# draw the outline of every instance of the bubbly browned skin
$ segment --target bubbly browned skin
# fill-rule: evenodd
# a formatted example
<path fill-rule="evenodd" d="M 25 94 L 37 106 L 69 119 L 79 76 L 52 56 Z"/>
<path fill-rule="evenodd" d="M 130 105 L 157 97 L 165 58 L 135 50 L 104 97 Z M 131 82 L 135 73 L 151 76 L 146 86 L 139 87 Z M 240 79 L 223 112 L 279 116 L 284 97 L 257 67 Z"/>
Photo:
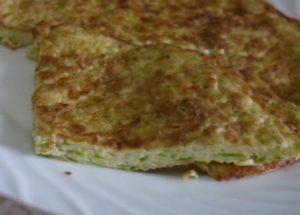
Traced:
<path fill-rule="evenodd" d="M 227 95 L 231 102 L 233 109 L 243 109 L 241 99 L 245 94 L 265 111 L 277 119 L 276 124 L 287 135 L 298 139 L 300 130 L 300 83 L 299 67 L 300 33 L 299 22 L 286 19 L 270 6 L 262 1 L 255 0 L 243 1 L 226 0 L 218 1 L 157 1 L 91 1 L 19 1 L 18 9 L 14 14 L 0 12 L 0 22 L 4 27 L 21 29 L 32 31 L 40 22 L 44 25 L 54 25 L 66 23 L 75 23 L 93 31 L 136 45 L 156 44 L 168 44 L 202 53 L 201 60 L 205 61 L 205 69 L 215 69 L 218 76 L 222 74 L 227 79 L 239 84 L 240 93 Z M 37 75 L 37 82 L 43 84 L 34 95 L 37 116 L 41 119 L 42 132 L 58 132 L 63 138 L 70 138 L 79 142 L 88 139 L 89 143 L 100 144 L 103 139 L 111 139 L 104 144 L 119 149 L 124 147 L 137 148 L 143 146 L 151 147 L 155 137 L 168 143 L 177 144 L 185 144 L 194 133 L 201 132 L 201 142 L 216 135 L 219 123 L 228 120 L 224 109 L 229 108 L 228 103 L 224 107 L 219 104 L 210 106 L 212 98 L 202 98 L 203 90 L 184 79 L 194 73 L 194 67 L 191 72 L 186 69 L 184 77 L 173 75 L 169 76 L 158 71 L 144 88 L 151 90 L 142 96 L 153 98 L 150 107 L 144 105 L 144 111 L 125 116 L 133 120 L 106 130 L 96 126 L 107 126 L 104 116 L 98 118 L 92 114 L 91 107 L 104 103 L 104 106 L 109 103 L 111 96 L 121 94 L 131 82 L 119 72 L 124 69 L 130 71 L 122 57 L 106 62 L 105 56 L 92 54 L 85 56 L 75 51 L 59 56 L 41 56 L 40 64 Z M 246 121 L 225 125 L 224 138 L 232 143 L 253 144 L 240 133 L 257 131 L 257 121 L 250 117 Z M 148 108 L 151 115 L 148 119 L 165 118 L 168 123 L 160 128 L 165 130 L 160 135 L 159 128 L 150 131 L 148 135 L 139 131 L 148 121 L 144 117 Z M 181 98 L 177 101 L 165 99 L 174 96 L 173 92 L 165 88 L 162 84 L 179 86 Z M 144 100 L 137 100 L 136 104 L 129 104 L 127 100 L 119 104 L 113 104 L 112 110 L 120 110 L 125 106 L 133 108 L 143 104 Z M 229 167 L 241 175 L 259 171 L 253 167 Z M 85 72 L 88 67 L 103 67 L 102 63 L 105 64 L 104 76 L 99 77 L 91 72 Z M 75 120 L 75 115 L 81 112 L 91 119 L 87 122 L 74 124 L 66 122 Z M 217 123 L 201 131 L 207 120 L 214 112 Z M 23 13 L 24 8 L 28 11 L 38 9 L 45 12 L 33 18 L 32 13 Z M 53 96 L 53 104 L 45 104 L 40 100 L 47 95 Z M 209 75 L 206 80 L 208 88 L 219 82 Z M 91 98 L 74 107 L 74 102 L 87 97 Z M 268 134 L 268 128 L 262 127 L 260 132 Z M 106 95 L 98 95 L 104 86 Z M 67 59 L 68 63 L 61 61 L 61 57 Z M 196 100 L 188 95 L 197 95 Z M 92 127 L 86 129 L 86 123 Z M 157 100 L 155 95 L 162 95 Z M 262 137 L 261 142 L 267 141 Z M 103 82 L 103 78 L 109 80 Z M 184 114 L 178 110 L 184 110 Z M 120 111 L 120 117 L 124 113 Z M 129 134 L 135 134 L 131 138 Z"/>
<path fill-rule="evenodd" d="M 267 36 L 277 32 L 278 28 L 282 28 L 277 22 L 286 23 L 286 20 L 281 18 L 271 6 L 260 0 L 250 0 L 246 1 L 232 0 L 211 1 L 203 0 L 168 0 L 164 1 L 156 0 L 147 0 L 143 1 L 135 0 L 104 0 L 100 1 L 90 0 L 55 0 L 51 1 L 47 0 L 40 1 L 24 0 L 0 1 L 0 22 L 2 26 L 9 28 L 22 29 L 26 31 L 32 31 L 38 24 L 43 23 L 48 25 L 69 24 L 80 24 L 87 28 L 93 28 L 98 30 L 102 33 L 129 42 L 136 44 L 147 44 L 168 43 L 178 46 L 198 50 L 208 49 L 235 48 L 231 46 L 241 46 L 242 41 L 231 44 L 226 40 L 227 35 L 230 35 L 238 30 L 236 37 L 240 37 L 242 32 L 250 30 L 255 28 L 265 32 Z"/>
<path fill-rule="evenodd" d="M 157 46 L 139 47 L 120 42 L 116 40 L 98 35 L 95 31 L 86 31 L 79 27 L 61 26 L 51 31 L 47 30 L 42 31 L 40 40 L 40 59 L 36 75 L 37 89 L 33 97 L 33 103 L 38 121 L 37 130 L 42 134 L 55 134 L 62 138 L 78 142 L 85 142 L 117 149 L 132 148 L 151 148 L 183 145 L 194 141 L 200 144 L 215 144 L 221 142 L 252 147 L 259 145 L 280 145 L 284 142 L 298 141 L 299 118 L 293 118 L 287 122 L 288 113 L 299 117 L 299 107 L 294 103 L 284 100 L 273 90 L 268 82 L 255 73 L 261 62 L 259 59 L 247 62 L 248 70 L 255 74 L 254 78 L 239 70 L 241 65 L 229 65 L 222 55 L 209 56 L 166 46 Z M 289 73 L 277 73 L 274 82 L 289 78 Z M 276 57 L 278 52 L 276 50 L 262 60 L 273 60 L 273 53 Z M 268 68 L 262 68 L 263 74 L 269 72 Z M 270 71 L 275 71 L 272 66 Z M 291 56 L 286 57 L 289 61 Z M 282 109 L 277 110 L 280 105 Z"/>
<path fill-rule="evenodd" d="M 253 78 L 253 69 L 258 70 L 260 68 L 250 68 L 252 65 L 251 61 L 260 62 L 261 65 L 269 64 L 268 71 L 261 74 L 266 79 L 275 78 L 282 73 L 287 73 L 291 70 L 294 77 L 289 80 L 282 79 L 281 83 L 277 83 L 276 90 L 281 91 L 282 97 L 288 95 L 289 99 L 295 100 L 299 93 L 299 76 L 297 71 L 299 67 L 299 60 L 295 63 L 291 54 L 299 55 L 300 26 L 298 22 L 289 20 L 264 1 L 258 0 L 239 1 L 235 0 L 208 1 L 204 0 L 169 0 L 165 1 L 153 0 L 140 1 L 136 0 L 104 0 L 100 1 L 90 0 L 85 1 L 79 0 L 58 0 L 50 1 L 14 0 L 0 2 L 0 26 L 27 31 L 33 31 L 38 24 L 55 25 L 66 23 L 79 24 L 87 28 L 96 30 L 105 35 L 135 44 L 156 44 L 165 43 L 214 55 L 224 54 L 226 61 L 222 58 L 222 63 L 226 63 L 236 71 L 241 72 L 246 76 L 247 80 Z"/>
<path fill-rule="evenodd" d="M 130 0 L 117 1 L 105 0 L 101 1 L 89 0 L 85 1 L 79 0 L 30 1 L 26 0 L 15 0 L 13 1 L 1 1 L 0 6 L 0 26 L 28 31 L 33 31 L 38 24 L 55 25 L 66 23 L 79 24 L 89 29 L 94 29 L 103 34 L 128 42 L 141 45 L 166 43 L 186 49 L 191 49 L 211 55 L 225 55 L 221 59 L 223 64 L 227 64 L 230 69 L 244 74 L 247 81 L 253 81 L 253 70 L 261 70 L 258 65 L 269 65 L 269 68 L 263 68 L 263 72 L 259 74 L 265 79 L 276 78 L 284 73 L 294 76 L 290 80 L 284 79 L 279 84 L 277 79 L 275 88 L 284 99 L 298 100 L 299 88 L 299 60 L 295 61 L 291 55 L 299 55 L 300 24 L 296 21 L 290 21 L 264 1 L 258 0 L 241 1 L 235 0 L 208 1 L 204 0 L 169 0 L 165 1 L 153 0 L 146 1 Z M 255 62 L 255 68 L 250 61 Z M 39 14 L 34 11 L 41 11 Z"/>

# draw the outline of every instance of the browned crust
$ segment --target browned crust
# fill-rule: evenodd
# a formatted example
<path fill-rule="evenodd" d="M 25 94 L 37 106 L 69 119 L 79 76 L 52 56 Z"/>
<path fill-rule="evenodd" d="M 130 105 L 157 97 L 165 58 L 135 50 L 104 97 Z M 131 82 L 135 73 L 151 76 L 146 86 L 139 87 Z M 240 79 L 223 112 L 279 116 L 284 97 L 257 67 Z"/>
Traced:
<path fill-rule="evenodd" d="M 271 4 L 265 1 L 262 2 L 264 2 L 265 10 L 278 15 L 279 16 L 287 20 L 288 21 L 300 26 L 300 20 L 290 17 L 286 15 L 282 12 L 280 11 Z M 20 27 L 16 28 L 12 28 L 8 26 L 7 26 L 2 22 L 0 17 L 0 28 L 6 28 L 11 30 L 15 30 L 27 32 L 31 33 L 36 34 L 35 30 L 36 26 L 43 25 L 48 23 L 45 23 L 44 22 L 45 20 L 42 21 L 37 23 L 33 28 L 25 29 Z M 118 40 L 129 43 L 134 43 L 133 41 L 127 40 L 123 38 L 119 35 L 115 35 L 111 32 L 106 30 L 105 32 L 101 32 L 107 36 L 118 39 Z M 72 21 L 60 20 L 58 25 L 63 24 L 73 24 L 77 25 L 79 23 L 75 21 Z M 84 27 L 85 24 L 89 23 L 88 25 L 88 26 L 92 26 L 89 22 L 90 22 L 89 19 L 92 18 L 88 16 L 87 19 L 83 18 L 80 23 Z M 8 47 L 14 49 L 19 48 L 17 47 L 11 46 L 8 44 L 4 44 Z M 49 23 L 47 24 L 52 26 L 57 26 L 57 23 Z M 99 12 L 101 11 L 100 9 Z"/>
<path fill-rule="evenodd" d="M 282 168 L 293 164 L 298 161 L 295 159 L 291 159 L 291 160 L 275 162 L 262 165 L 263 166 L 237 166 L 233 164 L 226 164 L 222 163 L 212 162 L 208 164 L 204 164 L 201 168 L 203 170 L 210 176 L 211 176 L 217 180 L 229 180 L 234 178 L 238 179 L 243 177 L 256 175 L 265 172 L 267 172 L 281 168 Z"/>
<path fill-rule="evenodd" d="M 227 180 L 233 178 L 241 178 L 246 176 L 255 175 L 264 172 L 276 169 L 290 165 L 295 162 L 297 161 L 293 160 L 289 160 L 289 161 L 270 163 L 259 167 L 247 166 L 241 167 L 243 166 L 238 166 L 231 164 L 211 163 L 206 165 L 206 172 L 218 180 Z M 298 25 L 300 24 L 300 21 L 296 19 L 287 16 L 278 10 L 274 8 L 271 4 L 266 3 L 266 10 L 277 14 L 288 21 Z M 1 21 L 0 23 L 0 28 L 1 26 Z M 110 35 L 111 37 L 114 35 Z M 14 48 L 16 47 L 12 47 L 10 48 Z"/>

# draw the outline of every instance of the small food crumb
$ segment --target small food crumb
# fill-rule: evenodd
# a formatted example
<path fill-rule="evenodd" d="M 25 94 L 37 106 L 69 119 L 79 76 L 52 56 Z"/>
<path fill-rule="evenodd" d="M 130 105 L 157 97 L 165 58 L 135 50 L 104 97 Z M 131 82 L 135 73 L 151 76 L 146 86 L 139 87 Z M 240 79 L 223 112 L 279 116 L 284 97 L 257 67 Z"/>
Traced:
<path fill-rule="evenodd" d="M 199 178 L 199 177 L 198 173 L 194 170 L 193 169 L 191 170 L 187 171 L 183 173 L 182 178 L 183 179 L 185 180 L 190 179 L 195 179 Z"/>
<path fill-rule="evenodd" d="M 73 175 L 72 174 L 72 172 L 68 171 L 66 171 L 63 173 L 67 176 Z"/>

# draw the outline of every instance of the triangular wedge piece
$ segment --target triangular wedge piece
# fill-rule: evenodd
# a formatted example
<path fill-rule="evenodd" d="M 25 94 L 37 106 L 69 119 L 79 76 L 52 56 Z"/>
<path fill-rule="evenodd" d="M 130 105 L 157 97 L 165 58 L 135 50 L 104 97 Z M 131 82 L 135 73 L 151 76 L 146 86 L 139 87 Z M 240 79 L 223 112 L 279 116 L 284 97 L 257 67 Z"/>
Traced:
<path fill-rule="evenodd" d="M 215 59 L 230 71 L 240 73 L 243 80 L 249 84 L 251 89 L 254 89 L 257 102 L 266 110 L 289 128 L 294 134 L 299 136 L 300 120 L 299 112 L 300 92 L 299 64 L 300 60 L 300 27 L 297 21 L 286 18 L 263 1 L 259 0 L 240 1 L 232 0 L 208 1 L 204 0 L 188 1 L 184 0 L 176 1 L 169 0 L 165 1 L 154 0 L 150 1 L 137 1 L 133 0 L 119 1 L 68 0 L 64 1 L 56 0 L 51 1 L 3 0 L 0 4 L 0 41 L 12 48 L 30 44 L 33 38 L 32 34 L 37 25 L 41 23 L 48 26 L 66 23 L 79 24 L 88 29 L 95 29 L 98 33 L 116 38 L 136 45 L 155 44 L 170 44 L 185 49 L 195 50 L 213 59 Z M 257 171 L 252 171 L 255 167 L 247 168 L 243 167 L 241 171 L 237 171 L 241 167 L 220 163 L 212 165 L 216 173 L 221 168 L 216 168 L 217 165 L 229 172 L 228 168 L 246 175 L 276 167 L 282 166 L 283 162 L 278 162 L 257 167 Z M 30 52 L 34 58 L 38 56 L 34 45 Z M 212 168 L 205 168 L 213 175 Z"/>
<path fill-rule="evenodd" d="M 34 135 L 35 149 L 38 154 L 74 160 L 83 163 L 91 163 L 108 167 L 137 170 L 147 170 L 181 165 L 210 163 L 211 162 L 225 163 L 262 169 L 272 163 L 286 163 L 299 157 L 299 137 L 288 123 L 283 121 L 284 115 L 273 111 L 271 104 L 282 105 L 287 112 L 289 107 L 294 107 L 294 114 L 299 114 L 297 106 L 290 102 L 281 100 L 274 96 L 268 96 L 267 102 L 262 99 L 265 94 L 264 90 L 255 89 L 245 80 L 243 75 L 222 64 L 222 58 L 212 58 L 200 53 L 163 45 L 139 47 L 100 35 L 94 31 L 74 26 L 62 26 L 53 28 L 42 28 L 39 33 L 38 41 L 39 52 L 38 67 L 36 73 L 36 89 L 32 99 L 35 117 L 35 128 Z"/>

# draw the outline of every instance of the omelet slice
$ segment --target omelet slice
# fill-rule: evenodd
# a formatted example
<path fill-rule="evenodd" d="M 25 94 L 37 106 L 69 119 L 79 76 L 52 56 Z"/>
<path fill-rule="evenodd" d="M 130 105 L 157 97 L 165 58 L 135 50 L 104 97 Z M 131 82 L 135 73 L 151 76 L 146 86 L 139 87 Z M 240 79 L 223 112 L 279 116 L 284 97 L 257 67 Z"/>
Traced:
<path fill-rule="evenodd" d="M 272 112 L 271 104 L 286 103 L 269 96 L 267 103 L 261 98 L 265 95 L 245 81 L 242 74 L 231 71 L 217 59 L 199 53 L 165 45 L 140 47 L 101 35 L 96 31 L 74 26 L 61 26 L 52 28 L 41 28 L 38 39 L 39 52 L 38 67 L 36 73 L 36 89 L 32 98 L 35 120 L 34 138 L 35 150 L 37 154 L 104 166 L 129 170 L 146 170 L 183 165 L 196 164 L 203 168 L 203 162 L 208 169 L 214 162 L 237 166 L 250 166 L 259 170 L 272 163 L 287 163 L 291 160 L 297 160 L 300 155 L 300 138 L 288 124 L 281 120 L 282 114 Z"/>
<path fill-rule="evenodd" d="M 285 17 L 266 2 L 261 0 L 250 0 L 246 1 L 232 0 L 209 1 L 205 0 L 169 0 L 165 1 L 155 0 L 148 1 L 128 0 L 124 1 L 112 0 L 104 0 L 100 1 L 90 0 L 83 1 L 79 0 L 1 0 L 0 5 L 0 41 L 10 47 L 15 48 L 32 43 L 34 34 L 38 25 L 53 26 L 64 24 L 75 24 L 94 31 L 100 34 L 139 46 L 148 45 L 166 44 L 189 50 L 193 50 L 208 56 L 221 58 L 223 64 L 233 68 L 237 72 L 243 73 L 246 81 L 251 81 L 254 87 L 264 88 L 268 92 L 269 83 L 266 86 L 265 82 L 271 83 L 271 91 L 275 91 L 282 99 L 300 103 L 299 85 L 300 79 L 298 74 L 300 50 L 300 26 L 299 21 Z M 29 53 L 31 58 L 36 58 L 35 49 L 30 49 Z M 282 78 L 287 73 L 292 73 L 294 77 Z"/>
<path fill-rule="evenodd" d="M 265 110 L 285 125 L 294 135 L 299 136 L 299 126 L 300 80 L 299 75 L 300 31 L 299 22 L 285 17 L 265 2 L 260 0 L 251 0 L 247 1 L 229 0 L 211 1 L 201 0 L 189 1 L 185 0 L 175 1 L 170 0 L 164 1 L 155 0 L 149 1 L 138 1 L 134 0 L 120 1 L 68 0 L 64 1 L 58 0 L 2 0 L 0 4 L 0 42 L 12 48 L 28 45 L 32 43 L 35 30 L 37 25 L 53 26 L 67 23 L 79 25 L 94 32 L 93 33 L 115 38 L 138 46 L 168 44 L 183 49 L 196 51 L 216 62 L 224 69 L 238 74 L 239 78 L 246 82 L 255 93 L 258 104 Z M 218 165 L 235 176 L 229 169 L 234 169 L 235 172 L 241 172 L 245 175 L 276 167 L 282 166 L 284 162 L 280 161 L 257 166 L 253 166 L 250 159 L 245 165 L 251 164 L 249 168 L 214 162 L 206 168 L 212 175 L 220 169 L 215 166 Z M 32 58 L 38 59 L 38 47 L 35 42 L 28 52 Z M 46 72 L 42 76 L 54 75 Z M 56 78 L 61 76 L 55 73 Z M 238 171 L 239 167 L 243 171 Z"/>
<path fill-rule="evenodd" d="M 272 39 L 278 29 L 283 29 L 287 32 L 291 30 L 285 26 L 294 25 L 263 0 L 221 0 L 217 1 L 197 0 L 146 0 L 142 1 L 136 0 L 103 0 L 99 1 L 91 0 L 1 0 L 0 5 L 0 33 L 3 43 L 13 48 L 28 44 L 37 25 L 42 23 L 49 26 L 64 24 L 79 24 L 84 27 L 96 29 L 104 35 L 111 36 L 138 45 L 163 43 L 170 44 L 186 49 L 196 50 L 208 54 L 224 53 L 224 49 L 228 49 L 234 53 L 249 42 L 248 33 L 253 34 L 252 30 L 257 29 L 256 39 L 264 38 L 264 42 Z"/>

